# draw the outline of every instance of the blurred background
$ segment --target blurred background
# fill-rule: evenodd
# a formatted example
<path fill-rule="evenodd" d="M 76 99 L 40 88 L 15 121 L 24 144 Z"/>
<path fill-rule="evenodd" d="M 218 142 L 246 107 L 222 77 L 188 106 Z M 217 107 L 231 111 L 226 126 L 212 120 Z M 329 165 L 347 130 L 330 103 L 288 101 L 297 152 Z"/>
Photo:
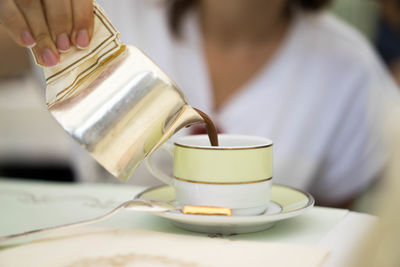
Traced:
<path fill-rule="evenodd" d="M 45 85 L 41 77 L 41 70 L 34 64 L 28 51 L 15 45 L 9 38 L 7 34 L 0 26 L 0 86 L 0 176 L 18 179 L 34 179 L 67 182 L 79 181 L 75 153 L 79 148 L 50 115 L 45 105 Z M 359 30 L 377 50 L 382 60 L 393 75 L 396 81 L 400 84 L 400 13 L 398 1 L 388 0 L 375 1 L 371 0 L 335 0 L 328 9 Z"/>

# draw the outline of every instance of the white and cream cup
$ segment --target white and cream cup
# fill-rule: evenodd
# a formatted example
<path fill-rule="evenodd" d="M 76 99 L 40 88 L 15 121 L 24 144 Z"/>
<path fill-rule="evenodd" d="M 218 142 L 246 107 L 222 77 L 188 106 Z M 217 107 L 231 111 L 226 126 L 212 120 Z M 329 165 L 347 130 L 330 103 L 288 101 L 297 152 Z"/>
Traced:
<path fill-rule="evenodd" d="M 270 193 L 272 182 L 273 150 L 273 142 L 267 138 L 239 135 L 227 135 L 223 134 L 218 136 L 220 145 L 216 147 L 211 146 L 207 135 L 200 135 L 186 136 L 179 139 L 173 144 L 165 144 L 161 147 L 169 152 L 174 158 L 173 177 L 166 174 L 156 166 L 151 156 L 146 160 L 147 167 L 154 176 L 163 182 L 173 186 L 175 190 L 176 200 L 179 205 L 222 207 L 232 209 L 233 215 L 254 215 L 262 213 L 266 210 L 270 199 Z"/>

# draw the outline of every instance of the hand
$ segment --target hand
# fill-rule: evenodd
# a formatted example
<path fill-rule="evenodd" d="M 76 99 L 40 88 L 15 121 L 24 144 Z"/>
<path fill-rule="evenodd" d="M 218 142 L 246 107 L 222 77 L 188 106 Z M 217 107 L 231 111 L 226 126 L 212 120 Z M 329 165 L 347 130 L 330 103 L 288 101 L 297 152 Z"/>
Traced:
<path fill-rule="evenodd" d="M 35 55 L 39 63 L 45 66 L 56 66 L 59 62 L 59 52 L 66 52 L 73 44 L 80 49 L 86 48 L 89 44 L 93 31 L 93 0 L 0 0 L 0 22 L 7 30 L 16 43 L 25 47 L 32 48 Z"/>

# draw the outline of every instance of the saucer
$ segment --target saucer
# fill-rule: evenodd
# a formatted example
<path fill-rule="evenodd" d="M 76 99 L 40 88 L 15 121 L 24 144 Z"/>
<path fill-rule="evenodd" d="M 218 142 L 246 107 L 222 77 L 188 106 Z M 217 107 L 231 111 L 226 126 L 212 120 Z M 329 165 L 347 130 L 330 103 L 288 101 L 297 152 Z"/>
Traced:
<path fill-rule="evenodd" d="M 314 199 L 309 193 L 290 187 L 282 185 L 272 185 L 271 192 L 271 201 L 268 205 L 267 209 L 263 214 L 248 216 L 234 216 L 196 215 L 183 214 L 180 210 L 154 214 L 168 220 L 176 227 L 195 232 L 219 234 L 237 234 L 261 231 L 271 227 L 278 221 L 294 217 L 310 209 L 314 206 Z M 166 186 L 154 187 L 146 190 L 137 195 L 136 198 L 158 200 L 171 202 L 175 202 L 175 194 L 173 186 L 165 185 Z"/>

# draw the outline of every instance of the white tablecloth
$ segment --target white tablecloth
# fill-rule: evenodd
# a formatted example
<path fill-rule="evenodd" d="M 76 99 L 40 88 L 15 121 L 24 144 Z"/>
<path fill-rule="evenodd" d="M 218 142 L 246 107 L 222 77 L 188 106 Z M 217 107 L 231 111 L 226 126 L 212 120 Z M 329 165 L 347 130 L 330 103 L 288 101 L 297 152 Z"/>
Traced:
<path fill-rule="evenodd" d="M 129 199 L 146 188 L 137 186 L 116 184 L 69 184 L 28 182 L 0 179 L 0 235 L 5 235 L 53 225 L 62 224 L 90 218 L 103 214 L 125 200 Z M 329 267 L 344 266 L 351 258 L 354 251 L 362 244 L 362 240 L 376 221 L 376 217 L 344 210 L 319 207 L 315 207 L 306 213 L 294 218 L 279 222 L 271 229 L 256 233 L 244 234 L 233 236 L 220 236 L 226 239 L 310 245 L 329 249 L 330 255 L 324 266 Z M 95 224 L 97 226 L 124 229 L 143 229 L 161 232 L 197 236 L 207 236 L 206 234 L 194 233 L 178 229 L 165 220 L 154 215 L 130 211 L 124 211 L 103 222 Z"/>

